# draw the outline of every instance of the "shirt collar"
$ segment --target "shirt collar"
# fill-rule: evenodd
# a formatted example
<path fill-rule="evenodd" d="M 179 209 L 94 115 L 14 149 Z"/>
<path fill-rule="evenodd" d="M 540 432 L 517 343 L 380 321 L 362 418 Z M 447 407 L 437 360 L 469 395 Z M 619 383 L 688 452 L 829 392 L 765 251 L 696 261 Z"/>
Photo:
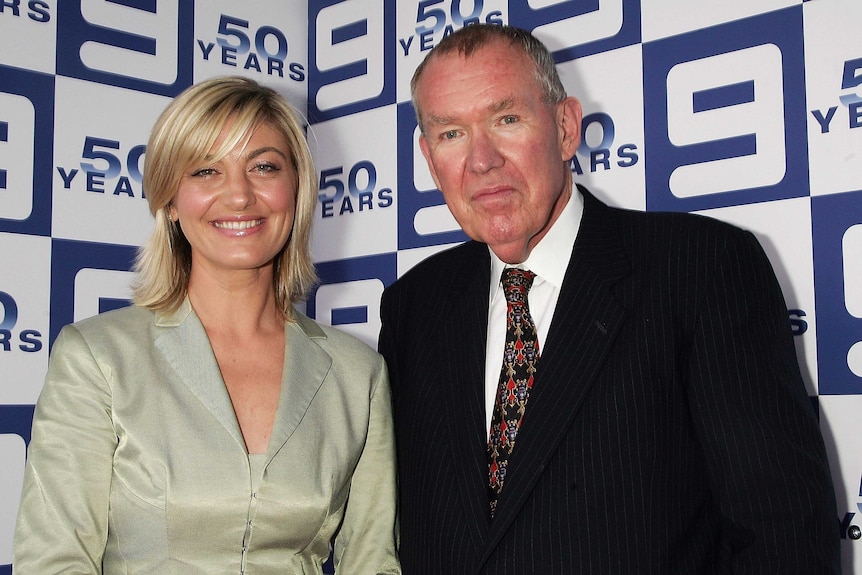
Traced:
<path fill-rule="evenodd" d="M 579 190 L 573 185 L 573 191 L 566 205 L 547 233 L 533 249 L 526 260 L 517 266 L 532 271 L 538 276 L 536 280 L 549 282 L 558 289 L 561 287 L 578 231 L 584 207 L 584 200 Z M 507 264 L 498 258 L 489 247 L 491 258 L 491 282 L 492 294 L 500 285 L 500 278 L 503 270 Z M 561 259 L 560 254 L 566 254 Z"/>

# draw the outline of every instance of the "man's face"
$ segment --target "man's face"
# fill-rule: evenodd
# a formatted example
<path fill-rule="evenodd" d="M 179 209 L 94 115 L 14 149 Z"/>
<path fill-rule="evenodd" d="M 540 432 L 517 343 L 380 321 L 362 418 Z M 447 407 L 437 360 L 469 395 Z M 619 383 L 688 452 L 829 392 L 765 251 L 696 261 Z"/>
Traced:
<path fill-rule="evenodd" d="M 509 264 L 522 262 L 555 221 L 571 194 L 571 174 L 567 162 L 574 155 L 580 139 L 581 109 L 577 99 L 569 98 L 557 105 L 546 105 L 534 73 L 535 67 L 529 58 L 506 42 L 497 41 L 474 52 L 468 59 L 457 53 L 434 57 L 428 62 L 415 90 L 423 128 L 419 141 L 437 187 L 442 191 L 450 211 L 468 236 L 488 244 L 498 257 Z"/>

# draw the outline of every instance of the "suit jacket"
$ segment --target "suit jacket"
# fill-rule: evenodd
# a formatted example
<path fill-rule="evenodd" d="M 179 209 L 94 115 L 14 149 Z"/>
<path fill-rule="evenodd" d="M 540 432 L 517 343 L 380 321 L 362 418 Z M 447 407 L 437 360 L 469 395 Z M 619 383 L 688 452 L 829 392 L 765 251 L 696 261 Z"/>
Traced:
<path fill-rule="evenodd" d="M 362 342 L 296 313 L 297 322 L 285 324 L 286 344 L 282 388 L 269 449 L 256 466 L 249 456 L 204 328 L 187 300 L 175 314 L 161 314 L 134 306 L 110 312 L 65 327 L 54 344 L 45 384 L 36 408 L 14 547 L 14 568 L 17 575 L 59 573 L 187 574 L 244 573 L 248 574 L 321 573 L 334 536 L 338 573 L 400 573 L 395 552 L 395 471 L 389 386 L 382 358 Z"/>
<path fill-rule="evenodd" d="M 383 293 L 380 349 L 387 361 L 393 390 L 400 489 L 401 560 L 405 574 L 586 574 L 839 573 L 839 550 L 834 493 L 818 423 L 799 372 L 785 304 L 769 262 L 753 235 L 715 220 L 689 214 L 647 213 L 610 208 L 581 188 L 586 206 L 538 368 L 494 520 L 489 520 L 487 440 L 483 395 L 490 259 L 487 246 L 472 241 L 432 257 L 410 270 Z"/>

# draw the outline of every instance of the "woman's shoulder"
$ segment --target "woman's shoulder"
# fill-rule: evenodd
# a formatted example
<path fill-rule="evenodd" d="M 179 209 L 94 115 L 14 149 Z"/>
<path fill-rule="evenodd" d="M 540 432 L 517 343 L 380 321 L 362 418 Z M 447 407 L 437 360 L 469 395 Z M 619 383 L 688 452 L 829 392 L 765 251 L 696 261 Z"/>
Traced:
<path fill-rule="evenodd" d="M 139 337 L 146 332 L 146 326 L 154 323 L 155 313 L 145 308 L 133 305 L 123 307 L 103 312 L 81 319 L 63 327 L 61 334 L 72 331 L 76 332 L 87 341 L 94 340 Z"/>
<path fill-rule="evenodd" d="M 315 320 L 294 309 L 293 318 L 298 328 L 302 330 L 306 336 L 314 340 L 325 349 L 335 351 L 340 354 L 346 354 L 358 358 L 364 358 L 375 363 L 381 356 L 370 345 L 358 337 L 348 333 L 339 328 Z"/>

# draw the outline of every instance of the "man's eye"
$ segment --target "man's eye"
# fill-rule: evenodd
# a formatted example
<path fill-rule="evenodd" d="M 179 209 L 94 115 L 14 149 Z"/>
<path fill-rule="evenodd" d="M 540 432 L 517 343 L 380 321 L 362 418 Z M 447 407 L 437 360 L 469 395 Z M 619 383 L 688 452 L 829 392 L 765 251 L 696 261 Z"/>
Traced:
<path fill-rule="evenodd" d="M 458 134 L 456 130 L 450 130 L 443 133 L 442 136 L 443 139 L 450 140 L 456 138 Z"/>
<path fill-rule="evenodd" d="M 509 116 L 504 116 L 502 119 L 502 123 L 505 124 L 511 124 L 515 123 L 519 120 L 516 116 L 512 115 L 507 115 Z"/>

